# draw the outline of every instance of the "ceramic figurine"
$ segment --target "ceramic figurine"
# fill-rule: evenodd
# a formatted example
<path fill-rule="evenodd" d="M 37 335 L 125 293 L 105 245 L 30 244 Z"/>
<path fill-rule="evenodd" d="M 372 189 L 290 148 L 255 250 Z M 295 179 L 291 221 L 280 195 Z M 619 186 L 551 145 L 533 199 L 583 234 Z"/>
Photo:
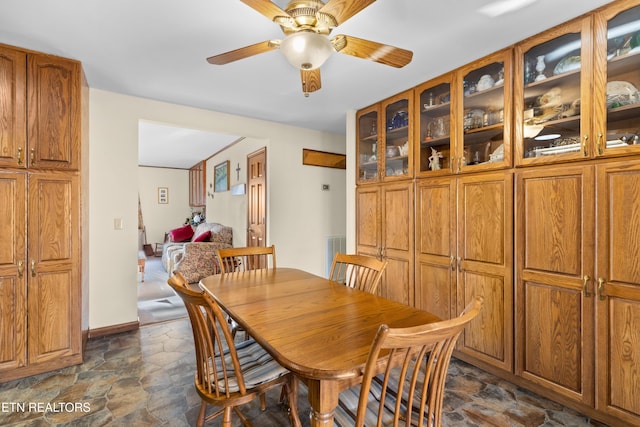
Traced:
<path fill-rule="evenodd" d="M 429 167 L 432 171 L 439 170 L 441 169 L 440 162 L 439 158 L 443 158 L 443 155 L 432 147 L 431 146 L 432 155 L 428 158 L 429 160 Z"/>

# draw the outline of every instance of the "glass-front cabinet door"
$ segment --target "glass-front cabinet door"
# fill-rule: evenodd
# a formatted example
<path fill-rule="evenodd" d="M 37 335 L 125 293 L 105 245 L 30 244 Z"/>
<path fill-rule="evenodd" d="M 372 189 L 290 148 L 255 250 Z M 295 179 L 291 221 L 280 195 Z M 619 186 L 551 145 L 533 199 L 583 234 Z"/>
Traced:
<path fill-rule="evenodd" d="M 636 6 L 629 8 L 629 3 L 618 3 L 598 13 L 595 19 L 595 26 L 599 32 L 595 38 L 600 44 L 595 45 L 595 56 L 596 72 L 603 73 L 606 69 L 606 87 L 599 88 L 595 102 L 597 120 L 594 132 L 597 138 L 593 156 L 613 156 L 640 153 L 640 3 L 635 1 Z M 601 34 L 606 30 L 606 38 Z M 598 82 L 604 79 L 593 79 Z"/>
<path fill-rule="evenodd" d="M 416 131 L 414 139 L 415 143 L 416 175 L 421 176 L 427 176 L 441 174 L 450 174 L 455 172 L 455 140 L 454 136 L 455 126 L 452 117 L 452 102 L 451 89 L 453 85 L 453 74 L 449 74 L 428 82 L 416 88 L 414 95 L 415 101 L 415 111 L 419 112 L 415 125 Z"/>
<path fill-rule="evenodd" d="M 390 181 L 412 177 L 413 167 L 411 159 L 413 158 L 411 139 L 413 135 L 412 129 L 413 91 L 409 90 L 386 100 L 382 102 L 381 109 L 383 116 L 382 121 L 384 124 L 382 143 L 378 148 L 380 160 L 382 160 L 380 164 L 383 180 Z"/>
<path fill-rule="evenodd" d="M 456 146 L 456 167 L 459 172 L 503 168 L 511 165 L 511 106 L 512 92 L 511 77 L 512 49 L 507 49 L 475 62 L 460 70 L 461 79 L 458 83 L 461 87 L 458 96 L 460 100 L 458 128 L 461 133 L 460 143 Z"/>
<path fill-rule="evenodd" d="M 591 34 L 590 30 L 591 18 L 586 18 L 570 22 L 526 41 L 516 46 L 515 63 L 514 101 L 515 109 L 515 161 L 516 165 L 535 164 L 589 158 L 593 137 L 589 128 L 593 119 L 591 107 L 593 92 L 589 87 L 592 82 L 592 53 L 589 49 Z"/>
<path fill-rule="evenodd" d="M 357 179 L 358 183 L 374 182 L 380 179 L 379 169 L 378 152 L 379 131 L 380 127 L 379 116 L 379 104 L 369 107 L 358 112 L 356 117 L 357 160 Z"/>

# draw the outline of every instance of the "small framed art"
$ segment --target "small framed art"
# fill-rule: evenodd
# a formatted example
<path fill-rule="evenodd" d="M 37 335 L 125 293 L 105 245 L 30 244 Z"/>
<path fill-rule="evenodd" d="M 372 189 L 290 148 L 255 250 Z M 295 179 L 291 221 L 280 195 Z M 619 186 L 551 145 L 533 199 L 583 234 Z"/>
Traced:
<path fill-rule="evenodd" d="M 219 164 L 214 167 L 214 192 L 223 192 L 229 190 L 230 181 L 229 176 L 229 161 L 226 161 Z"/>
<path fill-rule="evenodd" d="M 158 203 L 161 204 L 168 204 L 168 187 L 158 187 Z"/>

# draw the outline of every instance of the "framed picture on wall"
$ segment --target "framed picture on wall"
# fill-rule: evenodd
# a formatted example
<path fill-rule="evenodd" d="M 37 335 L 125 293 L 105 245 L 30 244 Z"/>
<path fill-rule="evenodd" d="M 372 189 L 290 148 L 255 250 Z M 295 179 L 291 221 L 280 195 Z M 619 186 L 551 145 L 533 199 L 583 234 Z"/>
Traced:
<path fill-rule="evenodd" d="M 168 204 L 168 187 L 158 187 L 158 203 L 161 204 Z"/>
<path fill-rule="evenodd" d="M 219 192 L 228 191 L 230 183 L 229 172 L 229 161 L 226 161 L 219 164 L 214 167 L 214 191 Z"/>

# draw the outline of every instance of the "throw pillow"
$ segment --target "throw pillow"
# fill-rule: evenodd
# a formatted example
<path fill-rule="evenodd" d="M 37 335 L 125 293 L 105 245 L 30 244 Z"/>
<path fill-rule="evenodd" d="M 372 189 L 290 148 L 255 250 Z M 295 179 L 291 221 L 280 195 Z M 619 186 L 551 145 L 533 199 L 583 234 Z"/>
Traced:
<path fill-rule="evenodd" d="M 189 241 L 193 237 L 194 231 L 191 225 L 187 224 L 182 227 L 177 228 L 170 231 L 169 234 L 170 237 L 173 242 L 182 242 Z"/>
<path fill-rule="evenodd" d="M 195 238 L 194 237 L 193 242 L 206 242 L 210 241 L 211 237 L 211 233 L 212 234 L 210 230 L 206 231 L 207 232 L 202 233 Z"/>

